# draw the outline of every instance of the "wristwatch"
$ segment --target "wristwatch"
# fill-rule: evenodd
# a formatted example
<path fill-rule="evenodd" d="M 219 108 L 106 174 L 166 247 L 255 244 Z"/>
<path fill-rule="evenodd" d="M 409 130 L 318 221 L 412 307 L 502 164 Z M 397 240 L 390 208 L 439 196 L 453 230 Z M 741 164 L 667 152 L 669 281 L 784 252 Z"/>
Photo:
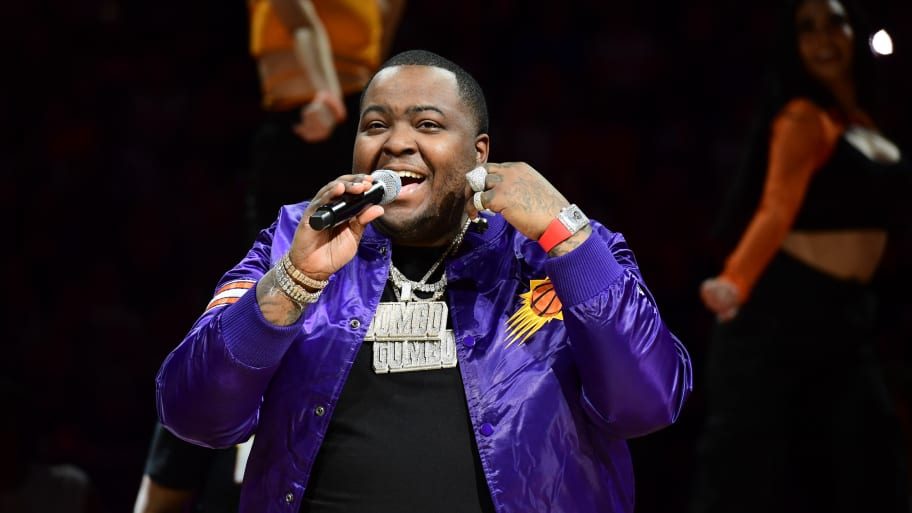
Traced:
<path fill-rule="evenodd" d="M 589 220 L 577 205 L 571 204 L 560 211 L 557 216 L 549 225 L 538 241 L 545 252 L 549 252 L 552 248 L 570 237 L 589 223 Z"/>

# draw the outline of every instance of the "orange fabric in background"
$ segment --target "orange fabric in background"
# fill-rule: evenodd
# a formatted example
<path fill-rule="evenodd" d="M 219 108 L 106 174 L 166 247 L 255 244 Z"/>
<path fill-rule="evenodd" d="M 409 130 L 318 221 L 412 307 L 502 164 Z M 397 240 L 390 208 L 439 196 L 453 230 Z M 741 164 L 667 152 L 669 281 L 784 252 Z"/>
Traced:
<path fill-rule="evenodd" d="M 796 99 L 789 102 L 779 113 L 772 124 L 767 173 L 762 197 L 757 210 L 736 248 L 726 261 L 721 277 L 736 285 L 741 303 L 746 301 L 755 283 L 781 246 L 796 218 L 811 180 L 815 173 L 829 158 L 839 138 L 847 126 L 807 99 Z"/>
<path fill-rule="evenodd" d="M 381 14 L 376 2 L 363 0 L 313 0 L 314 7 L 327 33 L 333 53 L 334 66 L 339 73 L 361 74 L 366 69 L 371 73 L 380 65 L 382 37 L 382 23 Z M 279 18 L 269 0 L 248 0 L 250 22 L 249 51 L 255 57 L 267 52 L 279 50 L 290 50 L 293 46 L 293 35 Z M 342 91 L 347 94 L 354 91 Z"/>

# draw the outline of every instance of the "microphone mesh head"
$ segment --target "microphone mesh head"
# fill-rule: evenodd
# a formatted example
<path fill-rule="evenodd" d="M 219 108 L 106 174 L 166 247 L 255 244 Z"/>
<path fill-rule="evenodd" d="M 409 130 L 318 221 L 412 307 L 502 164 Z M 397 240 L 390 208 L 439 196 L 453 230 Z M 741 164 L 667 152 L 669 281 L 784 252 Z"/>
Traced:
<path fill-rule="evenodd" d="M 379 203 L 380 205 L 384 205 L 393 201 L 399 193 L 401 189 L 401 180 L 395 172 L 384 169 L 374 171 L 371 175 L 374 178 L 375 182 L 383 186 L 384 193 L 382 198 Z"/>

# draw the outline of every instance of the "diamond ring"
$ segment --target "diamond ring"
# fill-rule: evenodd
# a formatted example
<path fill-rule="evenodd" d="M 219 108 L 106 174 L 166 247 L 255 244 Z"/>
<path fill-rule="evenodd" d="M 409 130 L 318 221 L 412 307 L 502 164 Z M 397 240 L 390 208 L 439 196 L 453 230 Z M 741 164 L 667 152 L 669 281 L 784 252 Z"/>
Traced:
<path fill-rule="evenodd" d="M 471 188 L 475 192 L 479 192 L 485 190 L 485 179 L 488 172 L 482 165 L 465 174 Z"/>
<path fill-rule="evenodd" d="M 473 199 L 473 203 L 476 209 L 480 212 L 486 210 L 482 202 L 481 195 L 482 197 L 482 191 L 474 192 Z"/>

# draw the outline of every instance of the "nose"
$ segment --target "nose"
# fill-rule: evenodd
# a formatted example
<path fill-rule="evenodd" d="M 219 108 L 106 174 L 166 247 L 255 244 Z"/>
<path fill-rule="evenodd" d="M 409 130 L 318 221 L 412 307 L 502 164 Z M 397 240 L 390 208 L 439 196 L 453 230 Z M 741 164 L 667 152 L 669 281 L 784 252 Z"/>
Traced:
<path fill-rule="evenodd" d="M 387 133 L 387 137 L 383 145 L 383 151 L 388 154 L 393 155 L 400 155 L 413 153 L 418 150 L 412 127 L 408 123 L 398 122 L 392 125 Z"/>

